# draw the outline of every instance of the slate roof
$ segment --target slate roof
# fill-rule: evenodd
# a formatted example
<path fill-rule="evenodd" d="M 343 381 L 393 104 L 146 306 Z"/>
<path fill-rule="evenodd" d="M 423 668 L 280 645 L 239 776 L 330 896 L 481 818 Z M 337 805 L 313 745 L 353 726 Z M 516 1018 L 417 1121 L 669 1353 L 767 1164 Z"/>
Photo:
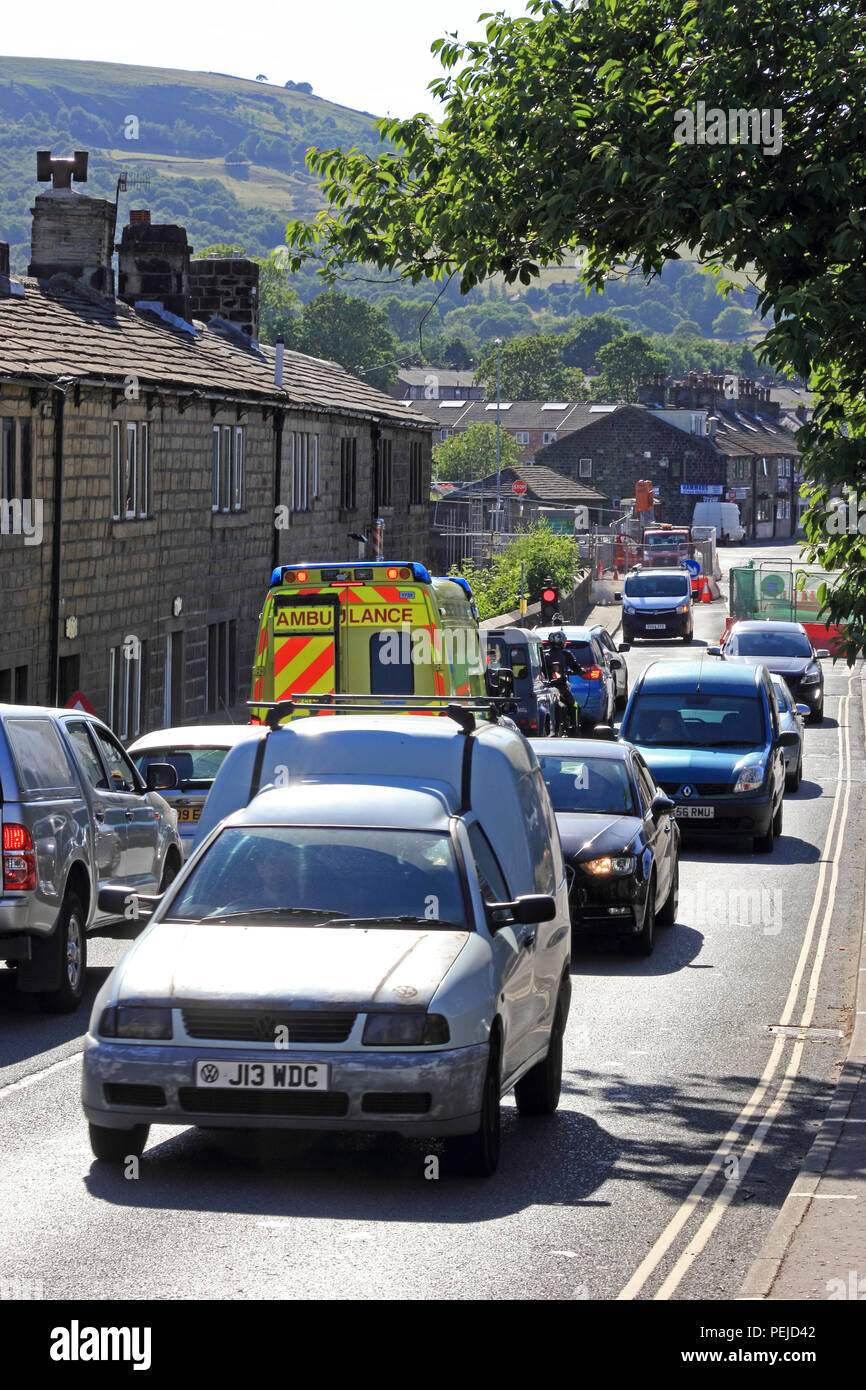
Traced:
<path fill-rule="evenodd" d="M 435 374 L 440 386 L 466 388 L 475 387 L 475 370 L 465 370 L 424 367 L 420 368 L 411 368 L 401 368 L 398 372 L 398 381 L 408 386 L 425 386 L 430 376 Z"/>
<path fill-rule="evenodd" d="M 508 430 L 540 430 L 560 433 L 573 431 L 595 422 L 602 412 L 593 411 L 587 403 L 528 401 L 501 402 L 500 418 L 502 427 Z M 425 414 L 441 428 L 465 429 L 469 424 L 480 423 L 495 424 L 496 417 L 495 402 L 484 401 L 446 402 L 435 400 L 412 402 L 413 409 Z"/>
<path fill-rule="evenodd" d="M 794 456 L 799 453 L 794 434 L 781 423 L 770 421 L 765 418 L 722 410 L 717 413 L 718 421 L 714 443 L 727 456 L 749 455 L 754 454 L 759 456 L 776 455 Z"/>
<path fill-rule="evenodd" d="M 536 465 L 511 465 L 501 470 L 500 485 L 502 493 L 511 493 L 513 483 L 517 479 L 525 480 L 527 487 L 523 500 L 564 507 L 580 503 L 595 504 L 608 500 L 603 494 L 579 481 L 574 480 L 547 467 Z M 496 473 L 488 477 L 466 485 L 457 493 L 452 493 L 451 497 L 456 500 L 478 493 L 496 495 Z"/>
<path fill-rule="evenodd" d="M 12 279 L 8 296 L 0 294 L 0 376 L 22 378 L 35 384 L 60 378 L 122 385 L 125 377 L 137 376 L 142 388 L 191 390 L 204 396 L 250 397 L 320 410 L 356 414 L 429 429 L 427 422 L 403 405 L 332 363 L 285 350 L 282 390 L 274 385 L 274 347 L 253 344 L 238 331 L 195 323 L 195 337 L 148 311 L 140 310 L 85 289 L 65 275 L 44 282 L 27 276 Z"/>

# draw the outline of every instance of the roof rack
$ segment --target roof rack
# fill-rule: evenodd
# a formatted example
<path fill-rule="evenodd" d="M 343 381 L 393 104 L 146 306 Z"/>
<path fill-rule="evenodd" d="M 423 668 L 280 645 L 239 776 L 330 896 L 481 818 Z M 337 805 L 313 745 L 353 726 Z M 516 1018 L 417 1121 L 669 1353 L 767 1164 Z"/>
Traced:
<path fill-rule="evenodd" d="M 515 704 L 511 696 L 374 696 L 362 694 L 332 694 L 328 695 L 300 695 L 290 700 L 276 701 L 250 700 L 246 702 L 250 708 L 267 710 L 266 725 L 272 731 L 289 715 L 306 709 L 378 713 L 429 710 L 452 719 L 466 730 L 470 719 L 475 728 L 475 714 L 486 714 L 489 719 Z"/>

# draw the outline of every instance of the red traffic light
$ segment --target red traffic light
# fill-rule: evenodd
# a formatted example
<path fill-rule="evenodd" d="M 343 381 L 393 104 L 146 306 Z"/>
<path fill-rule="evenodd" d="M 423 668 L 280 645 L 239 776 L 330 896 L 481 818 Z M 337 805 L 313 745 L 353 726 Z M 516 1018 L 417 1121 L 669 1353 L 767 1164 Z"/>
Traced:
<path fill-rule="evenodd" d="M 542 591 L 542 601 L 549 603 L 555 602 L 557 595 L 555 589 L 548 588 Z"/>

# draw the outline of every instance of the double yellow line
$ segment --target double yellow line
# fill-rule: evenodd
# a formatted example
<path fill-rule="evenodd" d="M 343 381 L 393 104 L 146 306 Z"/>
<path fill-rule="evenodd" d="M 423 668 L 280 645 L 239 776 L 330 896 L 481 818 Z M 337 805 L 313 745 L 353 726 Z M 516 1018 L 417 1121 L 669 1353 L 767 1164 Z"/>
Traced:
<path fill-rule="evenodd" d="M 675 1244 L 723 1166 L 736 1158 L 736 1169 L 654 1295 L 655 1301 L 671 1298 L 715 1231 L 792 1089 L 800 1067 L 805 1040 L 797 1040 L 773 1098 L 766 1104 L 773 1080 L 780 1067 L 787 1040 L 781 1033 L 776 1039 L 759 1082 L 689 1194 L 617 1297 L 618 1301 L 636 1298 Z M 811 1023 L 835 903 L 842 847 L 851 794 L 850 765 L 850 713 L 854 677 L 852 673 L 847 694 L 840 699 L 837 734 L 839 774 L 810 915 L 780 1022 L 782 1026 L 791 1024 L 820 918 L 816 949 L 798 1027 L 805 1028 Z M 757 1128 L 741 1153 L 736 1148 L 746 1128 L 758 1119 Z M 824 897 L 829 865 L 829 889 Z"/>

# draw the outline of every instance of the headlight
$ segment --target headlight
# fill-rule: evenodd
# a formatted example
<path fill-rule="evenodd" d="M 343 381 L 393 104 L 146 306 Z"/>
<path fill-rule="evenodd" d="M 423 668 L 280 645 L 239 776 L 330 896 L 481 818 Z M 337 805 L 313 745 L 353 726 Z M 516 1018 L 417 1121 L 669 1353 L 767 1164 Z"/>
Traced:
<path fill-rule="evenodd" d="M 633 615 L 635 611 L 634 607 L 629 604 L 623 604 L 623 612 L 628 615 Z"/>
<path fill-rule="evenodd" d="M 759 766 L 752 766 L 742 769 L 734 788 L 734 792 L 747 792 L 756 790 L 762 785 L 764 778 L 764 769 Z"/>
<path fill-rule="evenodd" d="M 690 611 L 690 607 L 687 605 L 682 605 L 677 607 L 677 612 L 680 614 L 685 614 Z"/>
<path fill-rule="evenodd" d="M 821 679 L 821 669 L 813 665 L 806 668 L 801 680 L 801 685 L 811 685 L 818 684 Z"/>
<path fill-rule="evenodd" d="M 433 1045 L 449 1042 L 450 1034 L 447 1021 L 442 1015 L 407 1012 L 371 1013 L 367 1017 L 362 1040 L 363 1044 L 369 1046 Z"/>
<path fill-rule="evenodd" d="M 606 856 L 584 862 L 581 867 L 595 876 L 603 876 L 613 874 L 629 874 L 635 871 L 635 856 L 622 855 L 620 856 Z"/>
<path fill-rule="evenodd" d="M 164 1040 L 171 1039 L 173 1034 L 171 1009 L 146 1006 L 119 1006 L 110 1007 L 104 1010 L 98 1028 L 99 1035 L 107 1037 L 153 1040 Z"/>

